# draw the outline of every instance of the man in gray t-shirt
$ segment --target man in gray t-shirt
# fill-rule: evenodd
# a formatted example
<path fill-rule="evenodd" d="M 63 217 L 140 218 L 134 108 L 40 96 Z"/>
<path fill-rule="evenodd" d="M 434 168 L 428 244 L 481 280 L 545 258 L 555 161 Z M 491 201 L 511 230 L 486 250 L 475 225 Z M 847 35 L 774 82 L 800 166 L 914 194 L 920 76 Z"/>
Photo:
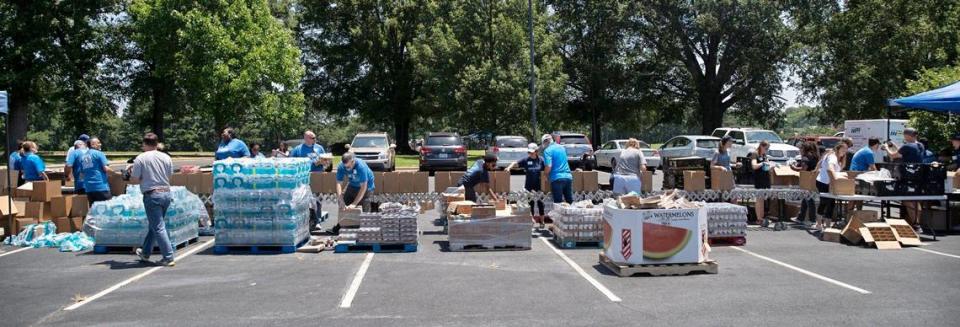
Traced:
<path fill-rule="evenodd" d="M 153 133 L 148 133 L 144 136 L 142 147 L 144 153 L 137 156 L 130 170 L 131 177 L 139 179 L 140 186 L 143 197 L 144 208 L 148 221 L 148 232 L 141 247 L 135 251 L 141 262 L 150 263 L 149 258 L 155 240 L 164 258 L 155 264 L 163 266 L 174 266 L 174 252 L 165 228 L 164 218 L 172 200 L 170 189 L 169 179 L 173 171 L 171 157 L 157 150 L 159 144 L 158 137 Z"/>

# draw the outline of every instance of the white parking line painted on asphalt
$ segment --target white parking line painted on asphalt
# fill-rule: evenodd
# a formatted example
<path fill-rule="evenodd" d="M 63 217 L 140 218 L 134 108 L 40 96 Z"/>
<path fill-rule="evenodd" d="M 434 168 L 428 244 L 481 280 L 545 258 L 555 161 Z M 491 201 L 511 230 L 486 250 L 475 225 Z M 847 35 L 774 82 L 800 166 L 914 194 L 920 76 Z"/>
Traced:
<path fill-rule="evenodd" d="M 108 294 L 118 289 L 142 278 L 164 267 L 153 267 L 141 273 L 121 282 L 106 289 L 69 306 L 64 309 L 66 311 L 71 311 Z M 175 261 L 181 260 L 205 248 L 214 242 L 214 240 L 210 240 L 200 245 L 193 248 L 179 256 L 175 257 Z"/>
<path fill-rule="evenodd" d="M 871 294 L 871 292 L 861 288 L 812 272 L 762 255 L 737 247 L 728 247 L 748 254 L 756 257 L 776 264 L 793 270 L 826 282 L 849 289 L 862 294 Z"/>
<path fill-rule="evenodd" d="M 11 251 L 0 253 L 0 257 L 24 251 L 31 249 L 33 247 L 26 247 L 22 248 Z"/>
<path fill-rule="evenodd" d="M 370 265 L 375 253 L 372 252 L 367 254 L 363 262 L 355 275 L 353 280 L 351 283 L 340 304 L 340 308 L 350 308 L 357 292 L 368 269 Z"/>
<path fill-rule="evenodd" d="M 604 295 L 612 302 L 621 302 L 621 299 L 606 287 L 594 278 L 589 275 L 577 264 L 575 262 L 554 246 L 544 237 L 539 238 L 569 265 L 582 277 L 585 279 Z"/>
<path fill-rule="evenodd" d="M 960 256 L 941 252 L 922 248 L 915 247 L 911 249 L 913 249 L 929 253 L 953 258 L 960 259 Z"/>

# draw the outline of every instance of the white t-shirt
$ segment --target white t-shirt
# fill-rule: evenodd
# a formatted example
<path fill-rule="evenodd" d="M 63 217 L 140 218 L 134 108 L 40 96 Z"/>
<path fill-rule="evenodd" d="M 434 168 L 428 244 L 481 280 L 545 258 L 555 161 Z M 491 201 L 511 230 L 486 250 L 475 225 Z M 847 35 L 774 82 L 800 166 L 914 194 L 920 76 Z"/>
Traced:
<path fill-rule="evenodd" d="M 842 170 L 837 157 L 836 154 L 831 153 L 823 158 L 820 164 L 820 168 L 818 176 L 816 181 L 826 184 L 830 184 L 830 170 L 838 172 Z"/>

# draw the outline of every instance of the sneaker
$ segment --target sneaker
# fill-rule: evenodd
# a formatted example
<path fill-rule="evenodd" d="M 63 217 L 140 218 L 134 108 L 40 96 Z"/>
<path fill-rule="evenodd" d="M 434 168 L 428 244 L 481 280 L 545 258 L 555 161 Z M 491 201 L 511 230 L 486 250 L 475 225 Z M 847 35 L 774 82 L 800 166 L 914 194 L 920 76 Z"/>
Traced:
<path fill-rule="evenodd" d="M 913 226 L 914 231 L 918 234 L 918 235 L 923 233 L 923 230 L 921 226 L 920 225 L 917 225 Z"/>
<path fill-rule="evenodd" d="M 165 258 L 155 263 L 157 266 L 174 267 L 176 263 L 175 263 L 174 259 L 170 258 Z"/>
<path fill-rule="evenodd" d="M 142 263 L 152 263 L 149 259 L 149 255 L 145 253 L 144 252 L 142 248 L 138 248 L 134 251 L 138 257 L 138 261 Z"/>

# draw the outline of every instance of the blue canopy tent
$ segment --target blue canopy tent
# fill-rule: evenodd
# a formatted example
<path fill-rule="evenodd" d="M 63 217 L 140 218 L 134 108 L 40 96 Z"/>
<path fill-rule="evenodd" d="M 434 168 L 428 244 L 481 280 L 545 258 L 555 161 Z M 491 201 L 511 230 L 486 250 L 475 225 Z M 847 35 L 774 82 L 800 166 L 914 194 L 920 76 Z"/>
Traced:
<path fill-rule="evenodd" d="M 922 110 L 949 115 L 956 114 L 960 114 L 960 80 L 949 85 L 936 89 L 905 97 L 888 100 L 887 131 L 887 135 L 889 135 L 889 124 L 891 109 L 910 110 Z"/>

